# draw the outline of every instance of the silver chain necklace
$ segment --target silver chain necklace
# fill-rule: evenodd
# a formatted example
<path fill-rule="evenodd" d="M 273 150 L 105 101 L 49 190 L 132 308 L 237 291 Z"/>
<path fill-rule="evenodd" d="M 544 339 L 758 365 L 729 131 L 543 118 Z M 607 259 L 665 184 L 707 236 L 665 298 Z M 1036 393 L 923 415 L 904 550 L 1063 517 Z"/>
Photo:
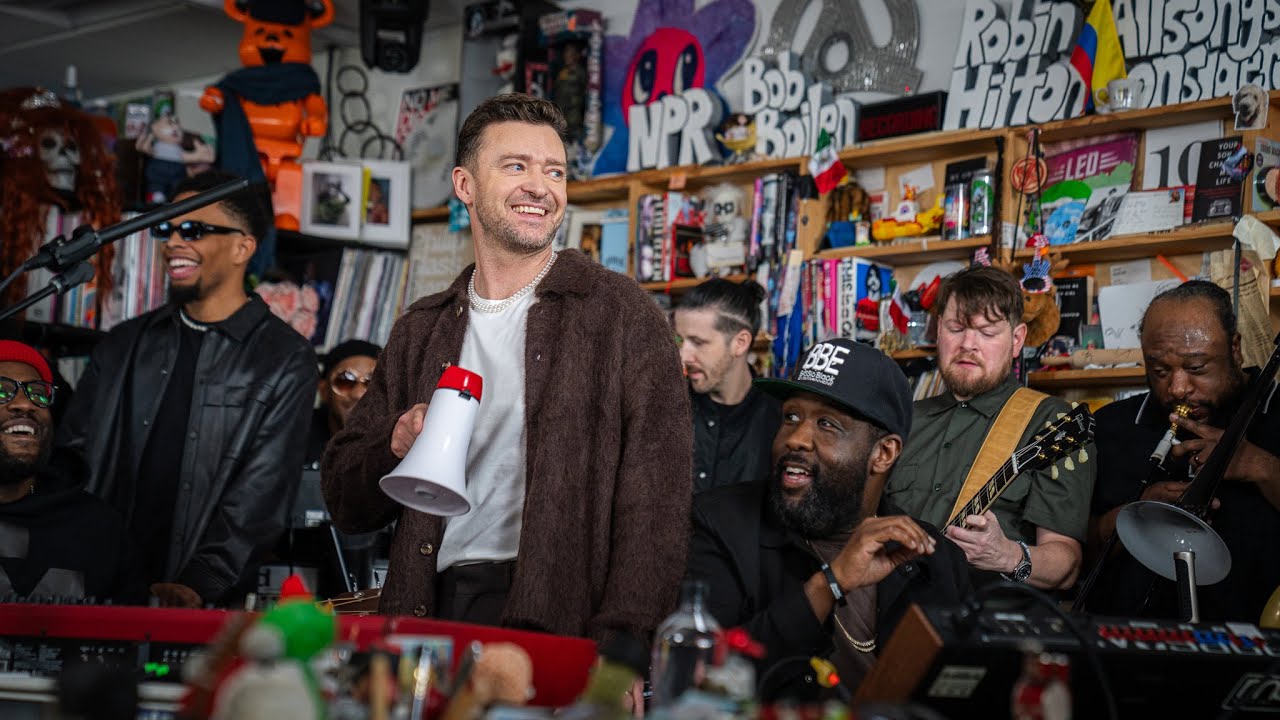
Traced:
<path fill-rule="evenodd" d="M 201 333 L 209 331 L 210 326 L 196 322 L 187 316 L 184 309 L 179 308 L 179 316 L 184 325 L 193 330 Z"/>
<path fill-rule="evenodd" d="M 468 293 L 471 309 L 488 314 L 501 313 L 533 291 L 539 283 L 546 275 L 556 260 L 557 253 L 553 252 L 543 269 L 539 273 L 530 283 L 505 299 L 495 301 L 482 298 L 478 295 L 475 289 L 475 274 L 474 270 L 468 284 Z"/>

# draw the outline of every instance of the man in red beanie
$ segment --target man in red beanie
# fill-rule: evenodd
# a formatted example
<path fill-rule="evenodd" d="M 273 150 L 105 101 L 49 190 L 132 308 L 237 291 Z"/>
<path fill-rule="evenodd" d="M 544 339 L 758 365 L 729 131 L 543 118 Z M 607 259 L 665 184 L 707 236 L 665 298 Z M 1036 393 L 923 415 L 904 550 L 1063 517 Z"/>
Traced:
<path fill-rule="evenodd" d="M 135 554 L 119 515 L 106 503 L 82 490 L 82 475 L 64 463 L 54 467 L 49 462 L 53 439 L 51 407 L 56 392 L 49 364 L 35 349 L 16 341 L 0 340 L 0 595 L 77 600 L 94 598 L 124 603 L 145 601 L 146 593 Z"/>

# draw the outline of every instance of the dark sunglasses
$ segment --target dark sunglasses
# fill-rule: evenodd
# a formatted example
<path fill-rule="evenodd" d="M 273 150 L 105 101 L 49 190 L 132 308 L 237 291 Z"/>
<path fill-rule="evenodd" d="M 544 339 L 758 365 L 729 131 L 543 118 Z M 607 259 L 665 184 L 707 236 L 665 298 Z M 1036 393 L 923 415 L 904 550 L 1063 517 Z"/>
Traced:
<path fill-rule="evenodd" d="M 0 405 L 7 404 L 17 397 L 19 388 L 23 391 L 31 402 L 39 408 L 49 408 L 54 399 L 55 387 L 52 383 L 41 381 L 22 382 L 6 377 L 0 376 Z"/>
<path fill-rule="evenodd" d="M 334 389 L 340 394 L 345 395 L 355 389 L 356 384 L 364 384 L 366 391 L 371 381 L 371 376 L 359 377 L 354 373 L 348 370 L 343 372 L 335 377 L 331 383 Z"/>
<path fill-rule="evenodd" d="M 229 234 L 233 233 L 246 234 L 243 230 L 196 221 L 187 220 L 176 225 L 167 221 L 152 226 L 151 231 L 153 238 L 159 241 L 167 241 L 176 229 L 181 238 L 186 241 L 197 241 L 207 234 Z"/>

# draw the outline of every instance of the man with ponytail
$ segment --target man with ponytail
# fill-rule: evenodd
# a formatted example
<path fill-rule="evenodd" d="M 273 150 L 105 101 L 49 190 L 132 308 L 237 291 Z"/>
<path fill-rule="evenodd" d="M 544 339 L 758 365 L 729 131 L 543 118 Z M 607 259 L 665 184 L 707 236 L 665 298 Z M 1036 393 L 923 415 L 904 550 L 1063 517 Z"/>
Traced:
<path fill-rule="evenodd" d="M 694 444 L 693 480 L 695 493 L 728 484 L 757 481 L 770 471 L 770 446 L 780 424 L 780 405 L 777 399 L 751 386 L 754 374 L 748 356 L 761 324 L 761 305 L 766 296 L 764 289 L 752 280 L 738 284 L 716 277 L 701 284 L 688 293 L 674 313 L 674 326 L 680 342 L 681 358 L 690 387 L 693 408 Z"/>

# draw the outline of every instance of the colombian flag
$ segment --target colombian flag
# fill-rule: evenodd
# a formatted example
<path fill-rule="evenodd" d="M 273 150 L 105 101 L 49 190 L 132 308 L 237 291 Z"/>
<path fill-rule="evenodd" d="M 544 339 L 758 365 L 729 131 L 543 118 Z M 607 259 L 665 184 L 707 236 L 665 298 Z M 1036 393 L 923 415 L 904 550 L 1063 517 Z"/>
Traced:
<path fill-rule="evenodd" d="M 1094 108 L 1094 92 L 1112 80 L 1127 77 L 1123 52 L 1115 25 L 1110 0 L 1097 0 L 1081 30 L 1070 61 L 1085 83 L 1086 95 L 1085 110 L 1091 112 Z"/>

